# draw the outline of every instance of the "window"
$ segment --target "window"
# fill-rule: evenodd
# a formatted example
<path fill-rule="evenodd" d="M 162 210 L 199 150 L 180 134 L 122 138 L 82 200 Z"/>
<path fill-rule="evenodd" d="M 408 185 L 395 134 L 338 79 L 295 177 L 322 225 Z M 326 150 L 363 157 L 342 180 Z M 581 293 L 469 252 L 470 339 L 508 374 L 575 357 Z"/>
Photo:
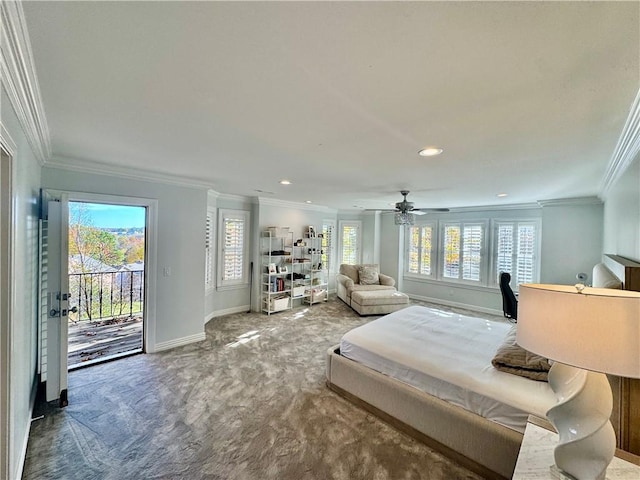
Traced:
<path fill-rule="evenodd" d="M 433 270 L 433 265 L 432 261 L 434 244 L 433 239 L 433 233 L 435 228 L 434 224 L 412 226 L 407 229 L 408 236 L 407 247 L 407 261 L 406 270 L 408 273 L 426 276 L 432 276 Z"/>
<path fill-rule="evenodd" d="M 482 277 L 484 225 L 480 223 L 446 223 L 443 228 L 443 258 L 442 277 L 446 279 L 470 281 L 473 282 L 482 282 Z"/>
<path fill-rule="evenodd" d="M 352 265 L 361 263 L 361 238 L 360 234 L 361 228 L 361 221 L 340 221 L 340 235 L 341 263 L 344 264 L 353 264 Z"/>
<path fill-rule="evenodd" d="M 323 236 L 322 241 L 322 254 L 321 259 L 323 267 L 328 272 L 335 270 L 333 263 L 334 234 L 335 228 L 335 224 L 331 221 L 324 221 L 323 223 L 322 232 Z"/>
<path fill-rule="evenodd" d="M 207 211 L 205 234 L 205 288 L 208 290 L 214 288 L 214 227 L 215 211 Z"/>
<path fill-rule="evenodd" d="M 537 257 L 539 223 L 534 221 L 513 221 L 509 222 L 497 222 L 495 238 L 495 263 L 496 269 L 494 278 L 497 285 L 500 272 L 507 272 L 511 274 L 512 284 L 516 290 L 518 284 L 535 282 L 538 278 Z"/>
<path fill-rule="evenodd" d="M 448 282 L 460 282 L 493 288 L 499 285 L 499 272 L 509 272 L 512 277 L 512 285 L 516 290 L 518 284 L 538 282 L 539 276 L 540 220 L 535 218 L 520 220 L 492 220 L 491 229 L 488 228 L 488 220 L 471 218 L 463 221 L 440 220 L 406 227 L 405 242 L 405 277 L 414 280 L 421 279 Z"/>
<path fill-rule="evenodd" d="M 248 269 L 249 257 L 248 253 L 249 225 L 249 212 L 237 210 L 220 210 L 219 233 L 220 231 L 219 248 L 219 253 L 218 288 L 223 287 L 229 287 L 239 285 L 243 285 L 248 283 Z"/>

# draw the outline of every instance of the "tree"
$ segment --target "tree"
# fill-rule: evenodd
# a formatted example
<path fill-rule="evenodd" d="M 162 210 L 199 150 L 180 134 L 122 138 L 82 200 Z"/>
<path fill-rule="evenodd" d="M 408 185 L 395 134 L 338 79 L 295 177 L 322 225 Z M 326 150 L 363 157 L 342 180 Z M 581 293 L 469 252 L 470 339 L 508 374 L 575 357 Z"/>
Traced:
<path fill-rule="evenodd" d="M 124 255 L 125 263 L 129 263 L 144 262 L 144 250 L 145 240 L 143 235 L 131 235 L 127 236 L 123 235 L 118 238 L 119 242 L 119 247 L 125 252 Z"/>
<path fill-rule="evenodd" d="M 122 264 L 124 259 L 124 251 L 119 247 L 116 236 L 111 233 L 93 226 L 93 221 L 84 203 L 69 203 L 69 242 L 70 270 L 80 274 L 95 273 L 97 269 L 101 272 L 106 268 Z M 77 295 L 81 306 L 79 318 L 85 317 L 91 320 L 96 312 L 92 311 L 93 299 L 97 297 L 99 301 L 94 304 L 102 306 L 102 301 L 106 289 L 110 294 L 111 284 L 111 278 L 107 278 L 106 285 L 102 276 L 99 283 L 93 283 L 93 276 L 88 277 L 80 275 L 70 279 L 70 289 L 73 296 Z"/>

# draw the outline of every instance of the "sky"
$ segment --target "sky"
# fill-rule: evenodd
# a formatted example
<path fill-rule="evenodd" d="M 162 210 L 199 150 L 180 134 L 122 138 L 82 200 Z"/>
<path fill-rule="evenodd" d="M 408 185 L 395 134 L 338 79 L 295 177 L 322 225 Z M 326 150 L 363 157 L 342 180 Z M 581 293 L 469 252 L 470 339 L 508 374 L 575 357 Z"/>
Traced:
<path fill-rule="evenodd" d="M 99 228 L 140 228 L 145 226 L 145 217 L 146 209 L 143 207 L 138 207 L 76 202 L 69 202 L 70 214 L 70 219 L 73 218 L 73 209 L 83 206 L 88 216 L 90 216 L 92 225 Z"/>

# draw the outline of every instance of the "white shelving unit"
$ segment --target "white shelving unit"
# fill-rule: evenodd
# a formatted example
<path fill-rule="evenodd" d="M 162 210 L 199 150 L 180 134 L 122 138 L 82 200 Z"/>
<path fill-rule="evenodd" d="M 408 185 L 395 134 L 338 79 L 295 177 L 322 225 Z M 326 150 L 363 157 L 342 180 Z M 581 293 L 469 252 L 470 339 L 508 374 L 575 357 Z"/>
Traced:
<path fill-rule="evenodd" d="M 322 237 L 310 236 L 308 232 L 304 238 L 297 241 L 293 246 L 292 271 L 293 292 L 292 299 L 295 300 L 300 299 L 305 303 L 310 305 L 327 301 L 328 297 L 328 274 L 324 265 L 322 265 Z"/>
<path fill-rule="evenodd" d="M 292 249 L 293 235 L 287 229 L 273 228 L 262 233 L 260 245 L 261 260 L 261 310 L 269 315 L 285 310 L 291 309 L 292 284 L 293 270 L 291 266 L 293 254 Z"/>

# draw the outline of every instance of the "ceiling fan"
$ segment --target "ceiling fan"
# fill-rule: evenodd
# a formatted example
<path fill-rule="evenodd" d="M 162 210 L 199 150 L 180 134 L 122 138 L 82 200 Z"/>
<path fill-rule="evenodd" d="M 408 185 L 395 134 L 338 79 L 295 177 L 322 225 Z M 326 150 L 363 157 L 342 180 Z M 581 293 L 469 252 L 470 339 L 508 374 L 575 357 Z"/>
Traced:
<path fill-rule="evenodd" d="M 429 212 L 448 212 L 449 208 L 415 208 L 414 203 L 407 200 L 407 196 L 410 192 L 407 190 L 403 190 L 399 192 L 404 196 L 403 201 L 395 203 L 395 209 L 383 210 L 375 209 L 384 213 L 395 213 L 395 223 L 398 225 L 413 225 L 414 221 L 414 215 L 423 215 Z"/>

